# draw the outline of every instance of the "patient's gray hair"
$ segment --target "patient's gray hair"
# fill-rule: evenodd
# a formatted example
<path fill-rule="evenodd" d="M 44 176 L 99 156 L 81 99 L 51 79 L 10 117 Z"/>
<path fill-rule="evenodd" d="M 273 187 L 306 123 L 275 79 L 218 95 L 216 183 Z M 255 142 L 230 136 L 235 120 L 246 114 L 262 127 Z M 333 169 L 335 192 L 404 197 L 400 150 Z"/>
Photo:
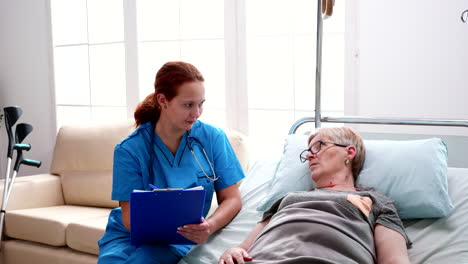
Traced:
<path fill-rule="evenodd" d="M 358 132 L 352 128 L 348 127 L 327 127 L 325 128 L 320 128 L 314 132 L 316 133 L 311 134 L 308 140 L 308 144 L 318 135 L 328 139 L 335 143 L 346 145 L 354 145 L 356 148 L 356 154 L 352 162 L 352 168 L 351 168 L 355 183 L 363 166 L 365 158 L 365 147 L 362 139 Z"/>

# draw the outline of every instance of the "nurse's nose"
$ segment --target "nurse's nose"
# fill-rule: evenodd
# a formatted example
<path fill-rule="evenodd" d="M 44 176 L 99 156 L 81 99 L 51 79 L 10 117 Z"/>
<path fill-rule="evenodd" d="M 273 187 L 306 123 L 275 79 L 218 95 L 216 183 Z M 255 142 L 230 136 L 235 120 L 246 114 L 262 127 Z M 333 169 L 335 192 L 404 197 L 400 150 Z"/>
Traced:
<path fill-rule="evenodd" d="M 191 113 L 191 117 L 195 118 L 199 118 L 201 115 L 203 111 L 203 110 L 202 106 L 195 106 L 194 108 L 193 106 Z"/>

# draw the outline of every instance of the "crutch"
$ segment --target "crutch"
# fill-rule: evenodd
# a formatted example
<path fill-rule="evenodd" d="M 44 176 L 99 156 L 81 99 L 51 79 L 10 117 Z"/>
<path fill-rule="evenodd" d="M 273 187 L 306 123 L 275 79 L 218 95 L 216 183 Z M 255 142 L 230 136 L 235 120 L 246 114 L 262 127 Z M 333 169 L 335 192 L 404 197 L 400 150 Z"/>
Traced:
<path fill-rule="evenodd" d="M 9 176 L 11 174 L 8 174 L 8 183 L 5 188 L 4 191 L 2 206 L 0 214 L 0 238 L 2 237 L 6 208 L 11 192 L 13 188 L 14 181 L 18 172 L 19 168 L 21 164 L 38 167 L 41 165 L 41 162 L 27 159 L 23 159 L 22 150 L 30 151 L 31 145 L 29 144 L 20 144 L 24 139 L 34 128 L 30 125 L 25 123 L 21 123 L 16 126 L 15 135 L 15 140 L 16 142 L 13 146 L 13 150 L 17 150 L 16 160 L 13 169 L 13 175 L 10 181 Z"/>
<path fill-rule="evenodd" d="M 6 178 L 9 177 L 10 173 L 12 156 L 13 152 L 13 148 L 15 143 L 12 130 L 13 130 L 13 126 L 18 120 L 22 114 L 22 109 L 18 107 L 5 107 L 4 109 L 5 125 L 6 131 L 7 129 L 8 140 L 7 159 L 8 157 L 7 164 L 7 169 L 5 177 L 5 186 L 7 183 Z"/>
<path fill-rule="evenodd" d="M 3 223 L 4 215 L 4 211 L 8 202 L 11 192 L 13 188 L 13 184 L 19 170 L 20 165 L 24 164 L 25 165 L 37 167 L 37 168 L 41 166 L 41 162 L 36 160 L 24 159 L 22 151 L 24 150 L 28 151 L 32 148 L 30 144 L 20 144 L 24 139 L 34 128 L 29 124 L 21 123 L 16 126 L 15 137 L 16 135 L 16 143 L 13 148 L 17 151 L 16 160 L 13 169 L 13 175 L 9 183 L 8 189 L 6 197 L 5 208 L 2 208 L 2 215 L 0 215 L 0 222 Z M 0 227 L 4 227 L 2 224 Z"/>
<path fill-rule="evenodd" d="M 13 126 L 18 120 L 22 114 L 22 109 L 18 107 L 6 107 L 2 110 L 4 110 L 5 123 L 5 127 L 7 132 L 8 139 L 7 156 L 7 167 L 4 182 L 3 196 L 0 214 L 0 242 L 2 238 L 3 228 L 3 223 L 6 206 L 7 202 L 6 203 L 6 198 L 8 193 L 10 173 L 13 150 L 15 143 L 15 139 L 12 132 Z"/>
<path fill-rule="evenodd" d="M 17 122 L 19 118 L 22 114 L 22 109 L 18 107 L 5 107 L 4 110 L 5 123 L 5 127 L 7 131 L 8 138 L 7 161 L 7 167 L 4 182 L 3 197 L 1 209 L 1 215 L 4 216 L 4 211 L 6 207 L 6 198 L 8 190 L 11 165 L 13 150 L 15 144 L 15 140 L 13 136 L 12 129 L 13 125 Z M 0 235 L 1 233 L 1 229 L 3 226 L 3 217 L 1 217 L 0 222 Z M 0 237 L 1 240 L 1 234 Z"/>
<path fill-rule="evenodd" d="M 0 244 L 2 237 L 5 213 L 9 197 L 13 187 L 14 180 L 21 164 L 26 164 L 26 165 L 39 167 L 41 164 L 40 162 L 33 160 L 23 159 L 22 151 L 24 150 L 29 151 L 31 147 L 29 144 L 20 144 L 24 139 L 32 130 L 32 126 L 28 124 L 23 123 L 16 125 L 15 138 L 13 138 L 12 127 L 16 122 L 19 118 L 22 112 L 20 108 L 16 107 L 8 107 L 4 109 L 5 115 L 5 119 L 6 127 L 9 139 L 8 152 L 8 161 L 7 172 L 5 176 L 5 186 L 3 192 L 3 196 L 2 205 L 0 213 Z M 10 181 L 11 158 L 12 159 L 13 150 L 17 150 L 16 161 L 14 167 L 13 176 Z"/>

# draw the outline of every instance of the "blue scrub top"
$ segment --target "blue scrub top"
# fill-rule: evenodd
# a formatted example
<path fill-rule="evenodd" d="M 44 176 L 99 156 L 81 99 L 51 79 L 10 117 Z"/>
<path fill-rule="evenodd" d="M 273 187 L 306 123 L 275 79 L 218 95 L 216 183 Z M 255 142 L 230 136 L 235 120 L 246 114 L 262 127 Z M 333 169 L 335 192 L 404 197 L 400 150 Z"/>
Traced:
<path fill-rule="evenodd" d="M 220 129 L 197 120 L 192 127 L 190 134 L 200 142 L 188 139 L 188 131 L 184 134 L 175 155 L 165 146 L 160 138 L 154 131 L 154 125 L 150 122 L 144 124 L 139 127 L 131 134 L 117 145 L 114 152 L 112 200 L 129 201 L 132 190 L 151 190 L 150 183 L 160 188 L 188 188 L 202 185 L 206 191 L 204 210 L 205 218 L 210 208 L 213 192 L 230 186 L 245 177 L 241 167 L 225 133 Z M 129 233 L 126 229 L 122 231 L 121 217 L 112 217 L 116 214 L 120 214 L 120 207 L 111 212 L 106 232 L 100 242 L 104 243 L 122 235 L 122 233 Z M 215 178 L 202 150 L 204 148 L 218 178 L 215 182 L 211 182 L 205 175 L 204 170 L 210 177 Z M 190 142 L 196 156 L 201 165 L 202 170 L 192 155 L 188 146 Z"/>

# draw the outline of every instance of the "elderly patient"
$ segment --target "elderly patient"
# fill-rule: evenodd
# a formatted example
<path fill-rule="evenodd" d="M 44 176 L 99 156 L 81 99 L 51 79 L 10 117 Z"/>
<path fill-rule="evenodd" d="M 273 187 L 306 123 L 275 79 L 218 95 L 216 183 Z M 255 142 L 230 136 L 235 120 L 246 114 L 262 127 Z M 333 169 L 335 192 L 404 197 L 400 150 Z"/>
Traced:
<path fill-rule="evenodd" d="M 309 137 L 309 148 L 303 151 L 300 156 L 302 162 L 308 162 L 315 188 L 305 192 L 292 192 L 277 201 L 264 213 L 262 221 L 258 223 L 244 241 L 236 247 L 226 250 L 220 258 L 218 264 L 266 263 L 288 264 L 325 263 L 360 263 L 409 263 L 407 250 L 411 245 L 392 200 L 372 189 L 366 189 L 354 184 L 362 167 L 365 156 L 365 150 L 362 139 L 355 130 L 345 127 L 322 128 Z"/>

